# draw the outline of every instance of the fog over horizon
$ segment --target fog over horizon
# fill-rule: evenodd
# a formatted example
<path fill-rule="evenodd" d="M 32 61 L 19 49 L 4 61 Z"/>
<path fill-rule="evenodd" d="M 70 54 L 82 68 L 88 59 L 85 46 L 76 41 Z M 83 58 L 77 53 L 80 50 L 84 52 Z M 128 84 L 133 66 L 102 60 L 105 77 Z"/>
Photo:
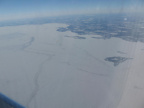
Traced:
<path fill-rule="evenodd" d="M 143 14 L 144 7 L 143 6 L 144 2 L 141 0 L 100 0 L 60 0 L 62 1 L 56 0 L 1 0 L 0 3 L 0 21 L 6 20 L 17 19 L 33 18 L 40 17 L 54 16 L 71 15 L 91 14 L 110 13 L 132 13 L 137 14 L 135 13 Z"/>

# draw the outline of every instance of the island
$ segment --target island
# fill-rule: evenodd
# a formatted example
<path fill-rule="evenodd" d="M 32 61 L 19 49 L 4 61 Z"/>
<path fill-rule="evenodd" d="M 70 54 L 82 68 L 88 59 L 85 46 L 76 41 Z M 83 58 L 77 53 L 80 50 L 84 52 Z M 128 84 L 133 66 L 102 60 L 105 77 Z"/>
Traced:
<path fill-rule="evenodd" d="M 121 63 L 127 60 L 133 59 L 131 58 L 122 57 L 118 56 L 114 56 L 116 57 L 109 57 L 105 58 L 105 61 L 113 62 L 115 67 L 116 66 L 117 66 Z"/>

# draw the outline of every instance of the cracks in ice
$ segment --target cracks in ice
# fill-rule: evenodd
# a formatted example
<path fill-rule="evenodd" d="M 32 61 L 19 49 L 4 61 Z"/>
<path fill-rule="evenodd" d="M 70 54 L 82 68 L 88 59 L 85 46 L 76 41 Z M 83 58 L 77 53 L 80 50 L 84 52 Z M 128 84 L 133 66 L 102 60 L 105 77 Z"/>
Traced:
<path fill-rule="evenodd" d="M 15 51 L 20 50 L 24 50 L 28 47 L 31 46 L 35 39 L 34 37 L 31 37 L 27 42 L 20 44 L 13 43 L 13 44 L 6 46 L 8 45 L 1 47 L 0 46 L 0 50 L 11 50 Z"/>
<path fill-rule="evenodd" d="M 48 58 L 42 62 L 39 66 L 39 68 L 37 72 L 36 72 L 33 80 L 34 84 L 34 89 L 31 94 L 29 100 L 28 98 L 27 106 L 26 104 L 27 108 L 29 108 L 31 103 L 34 99 L 36 99 L 36 96 L 38 92 L 40 87 L 39 82 L 39 77 L 42 73 L 44 64 L 50 61 L 53 57 L 54 56 L 56 55 L 52 54 L 48 54 L 48 52 L 44 50 L 30 49 L 25 50 L 27 47 L 32 45 L 32 43 L 35 39 L 32 37 L 30 41 L 24 44 L 22 49 L 26 52 L 31 53 L 35 53 L 36 54 L 48 56 Z M 57 44 L 60 48 L 61 47 L 63 42 L 61 41 L 63 41 L 63 37 L 61 36 L 60 36 L 56 43 L 56 46 Z M 37 106 L 35 102 L 34 107 L 34 108 L 38 107 Z M 36 100 L 34 101 L 36 102 Z"/>
<path fill-rule="evenodd" d="M 89 74 L 93 74 L 93 75 L 106 77 L 109 75 L 107 74 L 97 73 L 91 72 L 87 70 L 81 68 L 73 65 L 69 62 L 61 62 L 68 65 L 69 66 L 71 66 L 78 70 Z"/>
<path fill-rule="evenodd" d="M 25 50 L 25 52 L 38 54 L 47 56 L 51 56 L 51 54 L 48 54 L 44 52 L 35 51 L 29 50 Z"/>
<path fill-rule="evenodd" d="M 77 66 L 76 65 L 71 63 L 70 61 L 67 61 L 62 63 L 69 65 L 67 66 L 71 66 L 80 71 L 91 74 L 98 76 L 101 76 L 106 77 L 110 74 L 102 73 L 98 73 L 94 72 L 95 70 L 93 72 L 82 68 Z M 103 61 L 89 53 L 88 51 L 82 48 L 75 46 L 75 47 L 83 52 L 86 56 L 91 58 L 94 59 L 94 60 L 99 62 L 100 63 L 101 63 L 107 67 L 109 67 L 111 70 L 111 67 Z"/>
<path fill-rule="evenodd" d="M 39 82 L 39 77 L 42 72 L 42 71 L 44 64 L 50 61 L 54 55 L 54 54 L 40 53 L 41 52 L 27 51 L 25 49 L 26 52 L 39 54 L 48 56 L 48 58 L 42 62 L 39 66 L 38 71 L 36 72 L 33 80 L 34 84 L 34 89 L 31 94 L 29 99 L 28 100 L 27 104 L 27 108 L 29 108 L 30 104 L 35 98 L 39 90 L 39 85 L 40 87 Z M 36 102 L 35 104 L 35 108 L 36 108 Z"/>
<path fill-rule="evenodd" d="M 83 51 L 88 57 L 92 58 L 97 61 L 103 64 L 108 67 L 111 67 L 108 65 L 103 61 L 96 57 L 91 54 L 86 50 L 76 46 L 76 48 L 77 48 Z"/>
<path fill-rule="evenodd" d="M 23 50 L 28 47 L 31 46 L 35 39 L 34 37 L 30 37 L 32 38 L 27 42 L 24 44 L 23 44 L 21 49 Z"/>
<path fill-rule="evenodd" d="M 99 76 L 103 76 L 106 77 L 109 75 L 107 74 L 98 73 L 90 72 L 88 71 L 80 68 L 76 68 L 79 70 L 83 72 L 84 72 L 95 75 Z"/>

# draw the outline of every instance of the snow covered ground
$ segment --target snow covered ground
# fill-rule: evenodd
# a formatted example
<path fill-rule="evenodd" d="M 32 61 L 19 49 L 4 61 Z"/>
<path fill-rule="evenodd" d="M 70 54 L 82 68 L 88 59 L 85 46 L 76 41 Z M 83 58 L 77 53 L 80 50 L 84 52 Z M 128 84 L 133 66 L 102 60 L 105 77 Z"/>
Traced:
<path fill-rule="evenodd" d="M 144 97 L 141 92 L 137 92 L 143 90 L 142 77 L 143 73 L 141 71 L 143 68 L 143 55 L 144 51 L 142 50 L 144 44 L 125 41 L 118 38 L 113 38 L 105 40 L 101 39 L 94 39 L 92 35 L 88 35 L 80 36 L 86 38 L 72 38 L 78 35 L 69 31 L 65 32 L 60 32 L 56 31 L 58 27 L 64 27 L 68 25 L 62 24 L 58 24 L 33 25 L 12 26 L 8 27 L 1 27 L 0 30 L 0 86 L 0 92 L 6 95 L 20 103 L 28 108 L 116 108 L 119 104 L 119 108 L 143 108 L 141 107 L 129 107 L 133 104 L 129 104 L 135 100 L 132 96 L 136 96 L 142 100 L 137 103 L 141 102 Z M 103 60 L 107 57 L 112 57 L 115 56 L 119 56 L 123 57 L 134 58 L 132 60 L 128 60 L 120 64 L 116 67 L 113 66 L 113 63 Z M 140 44 L 141 47 L 137 46 Z M 136 54 L 133 52 L 137 52 Z M 126 102 L 128 105 L 126 106 Z"/>

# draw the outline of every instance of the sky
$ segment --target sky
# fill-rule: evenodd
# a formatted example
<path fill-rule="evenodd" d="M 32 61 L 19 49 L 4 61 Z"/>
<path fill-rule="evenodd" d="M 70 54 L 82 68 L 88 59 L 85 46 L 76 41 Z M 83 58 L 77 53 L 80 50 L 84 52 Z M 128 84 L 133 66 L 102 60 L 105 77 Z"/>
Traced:
<path fill-rule="evenodd" d="M 139 7 L 144 7 L 143 2 L 144 4 L 144 0 L 0 0 L 0 20 L 6 19 L 21 18 L 46 16 L 53 16 L 69 14 L 82 14 L 95 13 L 114 12 L 120 12 L 127 11 L 132 12 L 138 10 L 136 11 L 141 11 L 143 10 Z"/>

